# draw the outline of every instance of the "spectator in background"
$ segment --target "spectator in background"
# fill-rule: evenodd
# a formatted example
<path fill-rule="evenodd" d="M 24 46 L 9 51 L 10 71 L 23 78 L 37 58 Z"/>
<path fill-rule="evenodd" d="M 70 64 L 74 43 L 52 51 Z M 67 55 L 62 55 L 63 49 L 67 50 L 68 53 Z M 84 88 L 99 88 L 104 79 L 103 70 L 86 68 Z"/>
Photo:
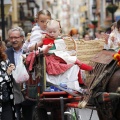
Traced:
<path fill-rule="evenodd" d="M 23 28 L 18 27 L 14 27 L 16 28 L 13 28 L 8 31 L 8 35 L 10 43 L 11 43 L 12 47 L 8 48 L 6 51 L 8 58 L 10 61 L 10 63 L 12 63 L 16 65 L 19 64 L 19 58 L 23 53 L 22 47 L 23 45 L 25 35 L 23 30 L 21 29 Z M 21 120 L 21 113 L 22 103 L 24 100 L 24 98 L 21 92 L 21 88 L 20 84 L 16 83 L 14 79 L 13 83 L 15 84 L 13 84 L 14 90 L 15 103 L 15 107 L 17 115 L 17 120 Z"/>
<path fill-rule="evenodd" d="M 10 42 L 9 39 L 6 39 L 5 42 L 7 48 L 8 48 L 12 47 Z"/>
<path fill-rule="evenodd" d="M 79 38 L 79 34 L 77 29 L 76 28 L 72 28 L 69 33 L 69 34 L 74 40 L 78 40 Z"/>
<path fill-rule="evenodd" d="M 90 35 L 87 33 L 86 33 L 83 35 L 83 39 L 86 41 L 91 40 Z"/>
<path fill-rule="evenodd" d="M 5 51 L 7 49 L 6 44 L 3 40 L 2 42 L 2 46 L 3 45 Z"/>
<path fill-rule="evenodd" d="M 104 36 L 105 32 L 103 31 L 101 31 L 100 36 L 101 34 L 101 39 L 104 39 Z"/>
<path fill-rule="evenodd" d="M 16 120 L 15 111 L 14 99 L 13 92 L 13 78 L 11 74 L 12 70 L 16 68 L 15 67 L 14 64 L 9 64 L 9 62 L 6 54 L 5 53 L 5 49 L 6 49 L 5 45 L 1 40 L 0 42 L 0 120 Z"/>
<path fill-rule="evenodd" d="M 97 31 L 96 33 L 95 31 L 95 40 L 97 40 L 101 39 L 101 31 Z"/>
<path fill-rule="evenodd" d="M 118 48 L 119 46 L 120 48 L 120 35 L 119 31 L 120 19 L 118 22 L 114 22 L 111 26 L 111 33 L 109 34 L 105 34 L 105 42 L 104 49 L 110 49 L 117 50 Z"/>
<path fill-rule="evenodd" d="M 97 31 L 95 34 L 96 37 L 95 40 L 104 39 L 104 36 L 105 32 L 103 31 Z"/>
<path fill-rule="evenodd" d="M 110 34 L 112 30 L 111 31 L 111 27 L 110 27 L 106 29 L 105 33 Z"/>

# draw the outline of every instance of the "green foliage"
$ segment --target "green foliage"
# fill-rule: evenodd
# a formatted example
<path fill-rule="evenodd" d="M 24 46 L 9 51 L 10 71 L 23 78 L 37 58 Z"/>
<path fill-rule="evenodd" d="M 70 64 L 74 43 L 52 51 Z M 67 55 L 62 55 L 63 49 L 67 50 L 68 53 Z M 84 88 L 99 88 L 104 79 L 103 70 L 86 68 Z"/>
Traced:
<path fill-rule="evenodd" d="M 109 4 L 106 8 L 106 10 L 110 12 L 111 13 L 115 13 L 118 8 L 118 6 L 114 4 Z"/>

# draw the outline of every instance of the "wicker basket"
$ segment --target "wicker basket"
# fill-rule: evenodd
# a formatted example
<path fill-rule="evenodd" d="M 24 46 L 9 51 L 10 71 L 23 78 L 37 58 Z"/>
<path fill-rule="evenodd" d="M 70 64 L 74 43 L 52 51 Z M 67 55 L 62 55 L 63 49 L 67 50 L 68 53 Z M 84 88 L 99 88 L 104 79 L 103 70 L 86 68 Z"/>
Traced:
<path fill-rule="evenodd" d="M 102 50 L 104 46 L 104 40 L 92 40 L 88 41 L 82 40 L 78 40 L 77 42 L 76 40 L 77 46 L 77 55 L 79 60 L 83 62 L 88 64 L 90 60 L 94 55 L 95 57 L 95 53 L 96 54 Z"/>
<path fill-rule="evenodd" d="M 86 41 L 82 39 L 83 40 L 76 40 L 76 41 L 71 38 L 70 36 L 66 35 L 63 36 L 68 49 L 69 50 L 75 50 L 77 53 L 77 58 L 81 61 L 88 64 L 91 58 L 94 56 L 103 49 L 104 45 L 104 40 L 100 39 L 101 40 L 92 40 Z"/>
<path fill-rule="evenodd" d="M 63 35 L 62 38 L 63 38 L 65 43 L 67 47 L 67 50 L 71 52 L 70 54 L 74 56 L 78 55 L 77 54 L 77 46 L 76 42 L 71 36 L 67 35 Z"/>

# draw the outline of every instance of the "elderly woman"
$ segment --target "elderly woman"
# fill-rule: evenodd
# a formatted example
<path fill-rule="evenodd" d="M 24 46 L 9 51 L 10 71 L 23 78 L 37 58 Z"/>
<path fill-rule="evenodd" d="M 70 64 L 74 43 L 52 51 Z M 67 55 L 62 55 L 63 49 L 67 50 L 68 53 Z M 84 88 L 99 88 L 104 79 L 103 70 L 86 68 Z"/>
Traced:
<path fill-rule="evenodd" d="M 13 89 L 13 81 L 11 73 L 14 68 L 15 68 L 14 64 L 9 64 L 9 62 L 7 58 L 7 55 L 5 53 L 5 49 L 6 49 L 2 41 L 0 41 L 0 120 L 13 120 L 17 119 L 15 117 L 14 104 Z"/>

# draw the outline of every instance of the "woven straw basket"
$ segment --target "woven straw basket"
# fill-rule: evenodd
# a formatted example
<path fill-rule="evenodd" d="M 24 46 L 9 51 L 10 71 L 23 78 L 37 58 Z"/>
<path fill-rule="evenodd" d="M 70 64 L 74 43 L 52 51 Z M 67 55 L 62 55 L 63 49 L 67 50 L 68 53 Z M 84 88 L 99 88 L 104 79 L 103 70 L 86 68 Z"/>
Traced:
<path fill-rule="evenodd" d="M 63 35 L 63 37 L 67 46 L 68 50 L 75 50 L 76 52 L 77 58 L 81 61 L 88 64 L 91 58 L 94 56 L 103 49 L 104 45 L 104 40 L 100 39 L 101 40 L 92 40 L 86 41 L 82 39 L 83 40 L 76 40 L 76 41 L 69 36 L 67 35 Z"/>
<path fill-rule="evenodd" d="M 77 55 L 79 60 L 83 62 L 88 64 L 90 61 L 90 59 L 103 49 L 104 45 L 104 40 L 100 40 L 102 39 L 98 40 L 88 40 L 90 41 L 80 40 L 76 41 L 77 47 Z"/>

